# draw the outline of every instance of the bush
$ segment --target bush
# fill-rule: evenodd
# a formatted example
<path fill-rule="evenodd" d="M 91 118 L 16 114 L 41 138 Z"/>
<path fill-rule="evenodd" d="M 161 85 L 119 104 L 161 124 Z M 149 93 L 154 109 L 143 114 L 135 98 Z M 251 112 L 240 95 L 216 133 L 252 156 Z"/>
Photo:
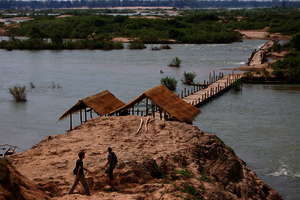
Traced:
<path fill-rule="evenodd" d="M 290 45 L 297 50 L 300 51 L 300 34 L 296 34 L 298 35 L 293 36 L 292 40 L 290 41 Z"/>
<path fill-rule="evenodd" d="M 300 81 L 300 52 L 296 52 L 290 54 L 282 60 L 280 60 L 271 65 L 274 71 L 273 70 L 273 75 L 277 76 L 276 77 L 276 78 L 283 79 L 286 81 L 293 83 L 299 83 Z"/>
<path fill-rule="evenodd" d="M 178 57 L 177 57 L 173 58 L 174 59 L 170 62 L 169 66 L 172 67 L 180 67 L 181 61 Z"/>
<path fill-rule="evenodd" d="M 128 48 L 131 49 L 145 49 L 146 47 L 144 43 L 140 41 L 132 41 L 134 42 L 130 42 Z"/>
<path fill-rule="evenodd" d="M 26 96 L 26 87 L 24 86 L 13 86 L 15 87 L 9 88 L 10 95 L 11 94 L 13 96 L 16 102 L 25 102 L 27 101 Z"/>
<path fill-rule="evenodd" d="M 192 72 L 184 72 L 184 76 L 183 83 L 189 85 L 193 83 L 194 83 L 194 78 L 197 76 L 196 73 Z"/>
<path fill-rule="evenodd" d="M 86 39 L 82 40 L 76 40 L 72 41 L 70 40 L 64 41 L 62 42 L 61 38 L 57 37 L 58 38 L 52 38 L 52 42 L 48 42 L 44 40 L 40 39 L 32 39 L 22 40 L 14 39 L 7 41 L 1 41 L 0 44 L 0 48 L 10 50 L 15 49 L 19 49 L 24 50 L 22 49 L 36 50 L 51 49 L 49 50 L 66 49 L 97 49 L 106 50 L 119 49 L 123 49 L 123 45 L 122 43 L 112 42 L 113 41 L 89 40 Z"/>
<path fill-rule="evenodd" d="M 175 78 L 171 77 L 165 77 L 161 79 L 161 84 L 167 87 L 169 90 L 174 91 L 176 90 L 177 84 L 177 80 Z"/>

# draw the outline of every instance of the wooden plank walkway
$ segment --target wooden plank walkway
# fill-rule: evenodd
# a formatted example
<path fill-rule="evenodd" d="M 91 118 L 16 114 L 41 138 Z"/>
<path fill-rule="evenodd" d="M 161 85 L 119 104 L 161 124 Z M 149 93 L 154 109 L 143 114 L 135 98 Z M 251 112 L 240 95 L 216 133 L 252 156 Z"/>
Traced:
<path fill-rule="evenodd" d="M 204 87 L 200 86 L 202 87 L 197 86 L 186 94 L 186 91 L 182 92 L 181 93 L 181 98 L 185 101 L 195 106 L 199 106 L 204 104 L 216 97 L 222 94 L 226 91 L 230 89 L 236 81 L 240 80 L 244 75 L 244 73 L 232 74 L 227 75 L 223 76 L 215 76 L 215 73 L 213 73 L 213 78 L 211 78 L 211 74 L 208 82 L 209 84 L 208 85 L 204 84 L 203 83 Z M 266 62 L 265 59 L 266 52 L 275 44 L 275 42 L 270 40 L 270 41 L 265 42 L 259 49 L 254 51 L 248 60 L 248 64 L 249 66 L 253 66 L 262 64 Z M 213 80 L 215 81 L 210 81 Z"/>
<path fill-rule="evenodd" d="M 266 42 L 259 48 L 260 49 L 254 51 L 251 55 L 248 61 L 248 65 L 250 66 L 259 65 L 263 64 L 265 61 L 266 54 L 269 49 L 275 44 L 274 41 L 270 40 Z"/>
<path fill-rule="evenodd" d="M 222 94 L 233 86 L 234 83 L 243 77 L 243 73 L 239 73 L 241 74 L 232 74 L 226 75 L 221 78 L 210 84 L 205 88 L 200 89 L 197 91 L 183 98 L 183 100 L 195 106 L 199 106 L 206 103 L 216 97 Z"/>

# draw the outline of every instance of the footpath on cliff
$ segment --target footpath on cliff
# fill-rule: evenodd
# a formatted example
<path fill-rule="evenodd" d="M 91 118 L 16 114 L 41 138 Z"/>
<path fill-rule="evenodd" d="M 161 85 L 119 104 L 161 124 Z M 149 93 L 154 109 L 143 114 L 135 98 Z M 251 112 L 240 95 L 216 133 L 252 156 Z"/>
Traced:
<path fill-rule="evenodd" d="M 64 134 L 49 136 L 28 150 L 9 157 L 9 162 L 0 166 L 0 170 L 6 170 L 7 177 L 0 176 L 0 199 L 16 199 L 33 200 L 37 199 L 70 200 L 76 199 L 81 200 L 91 199 L 112 200 L 177 200 L 181 199 L 198 200 L 202 199 L 213 200 L 239 199 L 248 200 L 278 200 L 282 199 L 278 193 L 257 177 L 255 173 L 247 167 L 246 163 L 237 157 L 232 149 L 224 144 L 217 136 L 202 132 L 198 127 L 184 123 L 172 121 L 164 121 L 157 119 L 133 116 L 124 117 L 101 117 L 91 120 L 71 131 Z M 68 195 L 68 191 L 74 180 L 72 173 L 77 157 L 77 153 L 81 150 L 86 151 L 85 165 L 92 173 L 86 174 L 89 183 L 92 195 L 88 196 L 82 195 L 82 188 L 78 187 L 77 194 Z M 106 161 L 107 152 L 106 151 L 109 146 L 113 148 L 119 160 L 115 173 L 114 189 L 108 186 L 103 167 Z M 12 198 L 13 191 L 19 191 L 20 198 Z M 148 121 L 139 130 L 141 120 Z M 7 182 L 11 183 L 11 187 L 7 187 Z M 26 191 L 32 191 L 28 197 Z M 18 183 L 22 183 L 21 189 Z"/>

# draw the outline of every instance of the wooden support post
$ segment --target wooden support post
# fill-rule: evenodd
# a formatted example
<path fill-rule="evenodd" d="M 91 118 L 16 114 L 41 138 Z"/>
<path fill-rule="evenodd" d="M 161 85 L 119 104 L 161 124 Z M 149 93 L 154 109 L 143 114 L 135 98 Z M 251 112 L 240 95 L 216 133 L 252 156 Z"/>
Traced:
<path fill-rule="evenodd" d="M 183 89 L 181 92 L 181 98 L 183 98 Z"/>
<path fill-rule="evenodd" d="M 141 116 L 145 116 L 143 114 L 143 109 L 141 112 Z"/>
<path fill-rule="evenodd" d="M 148 113 L 148 98 L 146 98 L 146 114 L 145 114 L 147 117 Z"/>
<path fill-rule="evenodd" d="M 197 86 L 193 85 L 194 94 L 196 91 L 196 87 Z"/>
<path fill-rule="evenodd" d="M 160 118 L 162 121 L 162 111 L 160 107 L 159 110 Z"/>
<path fill-rule="evenodd" d="M 186 88 L 184 88 L 184 97 L 186 97 Z"/>
<path fill-rule="evenodd" d="M 213 69 L 213 82 L 215 82 L 215 71 Z"/>
<path fill-rule="evenodd" d="M 155 118 L 155 105 L 153 105 L 152 101 L 151 103 L 151 107 L 152 117 Z"/>
<path fill-rule="evenodd" d="M 85 123 L 87 120 L 87 112 L 86 108 L 84 109 L 85 115 Z"/>
<path fill-rule="evenodd" d="M 188 91 L 188 97 L 190 94 L 189 89 Z"/>
<path fill-rule="evenodd" d="M 72 113 L 70 113 L 70 129 L 68 130 L 72 130 Z"/>
<path fill-rule="evenodd" d="M 92 112 L 92 108 L 90 111 L 90 117 L 92 120 L 93 117 Z"/>
<path fill-rule="evenodd" d="M 82 116 L 82 109 L 80 109 L 80 123 L 82 124 L 83 123 Z"/>
<path fill-rule="evenodd" d="M 137 109 L 137 116 L 139 116 L 139 109 Z"/>

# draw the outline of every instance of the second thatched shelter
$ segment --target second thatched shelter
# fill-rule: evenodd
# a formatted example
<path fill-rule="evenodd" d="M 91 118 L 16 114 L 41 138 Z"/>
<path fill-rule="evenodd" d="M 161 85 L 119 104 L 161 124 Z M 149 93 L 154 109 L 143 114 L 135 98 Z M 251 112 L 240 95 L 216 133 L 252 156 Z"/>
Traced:
<path fill-rule="evenodd" d="M 129 114 L 146 116 L 149 115 L 155 116 L 159 114 L 160 118 L 171 119 L 189 123 L 192 123 L 193 119 L 200 113 L 200 110 L 196 107 L 186 102 L 180 98 L 174 93 L 169 90 L 164 86 L 160 85 L 155 87 L 144 92 L 129 103 L 111 112 L 110 115 L 129 115 Z"/>

